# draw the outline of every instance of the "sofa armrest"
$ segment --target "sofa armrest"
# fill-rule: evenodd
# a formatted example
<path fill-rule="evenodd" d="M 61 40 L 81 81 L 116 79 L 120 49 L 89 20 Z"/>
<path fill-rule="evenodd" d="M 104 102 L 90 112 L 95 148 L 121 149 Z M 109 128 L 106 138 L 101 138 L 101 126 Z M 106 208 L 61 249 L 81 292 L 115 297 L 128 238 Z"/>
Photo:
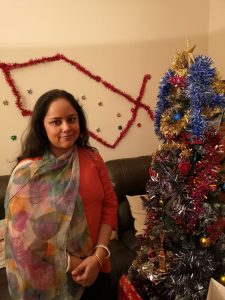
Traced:
<path fill-rule="evenodd" d="M 4 208 L 4 203 L 5 195 L 8 184 L 8 183 L 10 176 L 8 175 L 2 175 L 4 176 L 0 176 L 0 219 L 3 219 L 5 215 Z"/>

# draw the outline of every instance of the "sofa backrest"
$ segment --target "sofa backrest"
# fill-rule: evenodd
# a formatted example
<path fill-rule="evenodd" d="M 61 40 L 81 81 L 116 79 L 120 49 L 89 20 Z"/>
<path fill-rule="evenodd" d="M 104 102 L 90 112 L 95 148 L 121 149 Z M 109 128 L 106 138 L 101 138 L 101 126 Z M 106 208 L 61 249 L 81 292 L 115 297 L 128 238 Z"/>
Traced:
<path fill-rule="evenodd" d="M 126 195 L 137 195 L 146 194 L 146 184 L 149 178 L 149 167 L 151 163 L 151 156 L 138 156 L 140 157 L 125 158 L 110 160 L 106 162 L 106 165 L 110 179 L 112 183 L 118 199 L 118 234 L 121 235 L 125 231 L 134 228 L 134 224 L 130 209 L 129 204 L 127 200 Z"/>

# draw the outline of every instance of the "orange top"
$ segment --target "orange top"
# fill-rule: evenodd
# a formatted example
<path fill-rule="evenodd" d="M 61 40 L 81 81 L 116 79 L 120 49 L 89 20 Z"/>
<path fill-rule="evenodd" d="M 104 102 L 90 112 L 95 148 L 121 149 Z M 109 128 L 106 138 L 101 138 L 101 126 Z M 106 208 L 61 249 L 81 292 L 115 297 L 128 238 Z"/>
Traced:
<path fill-rule="evenodd" d="M 99 230 L 101 224 L 107 224 L 111 226 L 115 229 L 117 225 L 117 199 L 108 175 L 106 167 L 101 157 L 97 151 L 93 151 L 86 149 L 82 148 L 78 148 L 78 154 L 80 166 L 80 181 L 79 192 L 83 201 L 85 212 L 90 233 L 92 240 L 93 246 L 95 246 L 97 242 Z M 109 260 L 106 260 L 103 265 L 103 272 L 109 272 L 110 270 Z"/>

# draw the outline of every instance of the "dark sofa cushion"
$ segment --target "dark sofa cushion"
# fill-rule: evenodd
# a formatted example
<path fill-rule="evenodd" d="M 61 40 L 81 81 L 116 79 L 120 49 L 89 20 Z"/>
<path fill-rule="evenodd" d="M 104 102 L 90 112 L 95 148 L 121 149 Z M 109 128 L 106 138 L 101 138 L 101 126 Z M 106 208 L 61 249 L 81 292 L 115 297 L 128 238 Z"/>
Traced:
<path fill-rule="evenodd" d="M 110 160 L 106 162 L 106 166 L 108 171 L 109 177 L 111 181 L 118 198 L 118 232 L 119 238 L 127 229 L 134 229 L 134 220 L 131 214 L 130 207 L 126 197 L 126 195 L 137 195 L 145 193 L 145 187 L 147 182 L 149 178 L 149 172 L 148 172 L 151 161 L 151 156 L 140 156 L 136 157 L 119 159 Z"/>
<path fill-rule="evenodd" d="M 109 176 L 112 183 L 115 191 L 117 195 L 119 202 L 123 200 L 126 195 L 134 195 L 143 194 L 143 191 L 145 191 L 145 186 L 149 178 L 149 174 L 148 172 L 151 161 L 151 156 L 141 156 L 137 157 L 127 158 L 106 161 L 106 166 L 108 170 Z"/>
<path fill-rule="evenodd" d="M 123 232 L 132 228 L 134 229 L 134 220 L 131 214 L 130 206 L 129 205 L 128 200 L 127 202 L 125 198 L 124 200 L 119 203 L 118 208 L 118 232 L 119 238 L 123 233 Z"/>
<path fill-rule="evenodd" d="M 135 252 L 131 251 L 119 240 L 111 240 L 109 244 L 109 248 L 111 253 L 111 257 L 110 257 L 112 268 L 110 275 L 111 288 L 112 292 L 113 299 L 116 300 L 118 299 L 118 284 L 121 276 L 125 273 L 127 273 L 128 269 L 132 262 L 135 257 Z"/>
<path fill-rule="evenodd" d="M 129 250 L 121 241 L 117 240 L 113 239 L 115 240 L 111 240 L 109 246 L 111 254 L 111 263 L 113 267 L 113 271 L 117 273 L 115 277 L 116 278 L 120 278 L 121 274 L 126 273 L 130 264 L 131 264 L 135 256 L 135 253 Z"/>
<path fill-rule="evenodd" d="M 131 228 L 131 229 L 124 231 L 122 235 L 121 233 L 120 239 L 121 241 L 130 251 L 134 252 L 138 251 L 137 250 L 140 246 L 140 242 L 138 238 L 138 237 L 135 236 L 135 229 Z"/>

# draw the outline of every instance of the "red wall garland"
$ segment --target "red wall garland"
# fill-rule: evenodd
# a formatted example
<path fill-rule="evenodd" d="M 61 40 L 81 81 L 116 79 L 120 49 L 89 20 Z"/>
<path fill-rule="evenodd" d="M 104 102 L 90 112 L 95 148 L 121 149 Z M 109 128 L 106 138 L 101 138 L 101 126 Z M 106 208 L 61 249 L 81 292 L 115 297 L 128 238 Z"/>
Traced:
<path fill-rule="evenodd" d="M 150 107 L 146 105 L 141 102 L 143 98 L 147 83 L 151 78 L 150 74 L 146 74 L 143 79 L 139 94 L 136 99 L 126 93 L 115 87 L 115 86 L 104 80 L 99 76 L 95 75 L 75 61 L 67 58 L 67 57 L 61 54 L 57 54 L 50 57 L 44 57 L 37 59 L 31 59 L 26 62 L 22 63 L 4 63 L 0 62 L 0 67 L 4 75 L 6 80 L 10 87 L 16 99 L 16 105 L 21 112 L 22 116 L 30 116 L 33 112 L 25 108 L 21 100 L 21 96 L 12 77 L 10 72 L 13 70 L 26 67 L 32 66 L 43 63 L 48 63 L 57 61 L 62 60 L 74 67 L 79 71 L 83 73 L 90 78 L 101 84 L 112 92 L 121 96 L 130 102 L 134 104 L 134 106 L 131 110 L 132 114 L 125 127 L 120 133 L 120 134 L 112 144 L 109 143 L 93 132 L 89 131 L 90 136 L 105 146 L 109 148 L 115 148 L 118 144 L 126 135 L 128 131 L 135 121 L 137 114 L 139 108 L 143 108 L 149 116 L 152 121 L 154 117 L 153 113 Z"/>

